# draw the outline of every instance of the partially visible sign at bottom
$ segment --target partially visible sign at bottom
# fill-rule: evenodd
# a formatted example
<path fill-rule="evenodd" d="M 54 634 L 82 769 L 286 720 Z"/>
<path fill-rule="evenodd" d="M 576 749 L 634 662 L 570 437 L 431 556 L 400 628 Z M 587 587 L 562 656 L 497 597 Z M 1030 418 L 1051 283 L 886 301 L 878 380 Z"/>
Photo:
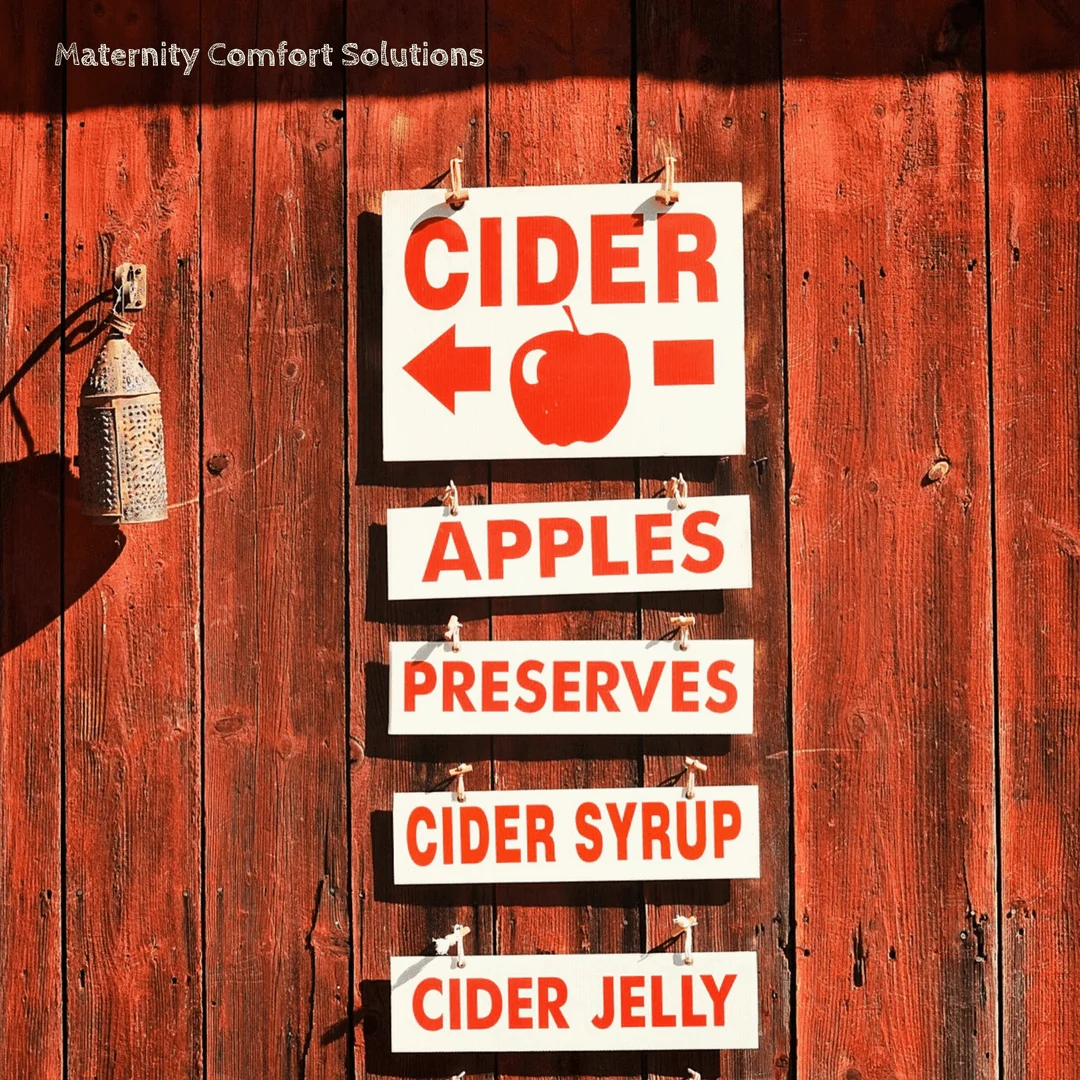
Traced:
<path fill-rule="evenodd" d="M 391 958 L 391 1039 L 393 1052 L 642 1050 L 753 1049 L 758 1047 L 757 953 L 695 953 L 689 965 L 680 952 L 643 954 L 467 956 L 462 968 L 453 956 Z"/>

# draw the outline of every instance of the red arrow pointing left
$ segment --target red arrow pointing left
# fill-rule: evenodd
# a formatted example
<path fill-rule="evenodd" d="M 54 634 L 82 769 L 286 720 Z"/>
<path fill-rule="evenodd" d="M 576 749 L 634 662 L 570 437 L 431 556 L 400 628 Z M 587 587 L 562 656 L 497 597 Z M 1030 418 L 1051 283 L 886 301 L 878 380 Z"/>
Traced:
<path fill-rule="evenodd" d="M 452 326 L 415 356 L 403 369 L 451 412 L 455 413 L 455 396 L 457 392 L 484 392 L 491 390 L 491 372 L 490 347 L 484 346 L 475 347 L 457 346 L 456 341 L 456 326 Z"/>

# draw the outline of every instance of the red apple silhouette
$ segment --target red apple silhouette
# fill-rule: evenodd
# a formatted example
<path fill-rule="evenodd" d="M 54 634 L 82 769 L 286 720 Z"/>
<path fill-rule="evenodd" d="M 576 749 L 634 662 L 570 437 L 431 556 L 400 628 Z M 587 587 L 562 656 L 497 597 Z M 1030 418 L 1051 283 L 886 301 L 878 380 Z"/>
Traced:
<path fill-rule="evenodd" d="M 614 335 L 603 333 L 584 335 L 579 332 L 568 305 L 562 305 L 573 329 L 544 332 L 526 341 L 517 351 L 512 361 L 510 383 L 513 400 L 523 422 L 532 435 L 542 444 L 564 446 L 576 442 L 598 442 L 610 433 L 625 411 L 630 391 L 630 371 L 626 345 Z M 535 366 L 535 378 L 526 378 L 525 359 L 536 351 L 541 353 Z"/>

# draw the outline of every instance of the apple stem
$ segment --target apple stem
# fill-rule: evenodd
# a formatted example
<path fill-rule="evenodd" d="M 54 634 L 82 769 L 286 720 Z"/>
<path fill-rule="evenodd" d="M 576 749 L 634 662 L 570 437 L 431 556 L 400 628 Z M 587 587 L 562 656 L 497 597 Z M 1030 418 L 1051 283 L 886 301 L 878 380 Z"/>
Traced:
<path fill-rule="evenodd" d="M 572 327 L 574 333 L 579 334 L 580 332 L 573 317 L 570 306 L 568 305 L 563 305 L 563 309 L 567 315 Z"/>

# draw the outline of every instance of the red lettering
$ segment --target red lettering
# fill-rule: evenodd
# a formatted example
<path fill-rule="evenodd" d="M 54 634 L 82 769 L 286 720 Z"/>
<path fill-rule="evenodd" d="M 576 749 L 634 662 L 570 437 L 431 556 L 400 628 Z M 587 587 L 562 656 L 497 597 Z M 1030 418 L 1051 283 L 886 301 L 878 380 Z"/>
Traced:
<path fill-rule="evenodd" d="M 450 253 L 461 253 L 467 251 L 467 242 L 464 232 L 458 223 L 449 217 L 437 217 L 424 220 L 412 231 L 406 244 L 404 263 L 406 284 L 414 300 L 422 307 L 429 310 L 445 310 L 454 306 L 462 298 L 468 281 L 468 273 L 450 273 L 445 284 L 436 288 L 428 280 L 426 267 L 428 248 L 433 242 L 443 242 Z"/>
<path fill-rule="evenodd" d="M 681 975 L 682 1027 L 704 1027 L 707 1023 L 707 1016 L 703 1014 L 698 1014 L 693 1011 L 693 991 L 694 975 Z"/>
<path fill-rule="evenodd" d="M 443 856 L 443 865 L 451 865 L 454 860 L 454 844 L 453 811 L 452 807 L 442 807 Z"/>
<path fill-rule="evenodd" d="M 523 557 L 529 550 L 531 545 L 531 533 L 524 521 L 512 520 L 492 520 L 487 523 L 488 575 L 491 580 L 501 580 L 504 576 L 504 567 L 507 560 Z M 508 545 L 505 540 L 508 534 L 513 538 Z"/>
<path fill-rule="evenodd" d="M 467 1010 L 467 1026 L 469 1030 L 483 1030 L 491 1028 L 497 1023 L 502 1011 L 502 994 L 497 984 L 492 980 L 480 977 L 471 977 L 466 980 Z M 480 1014 L 479 997 L 481 991 L 488 996 L 489 1009 L 486 1014 Z"/>
<path fill-rule="evenodd" d="M 483 661 L 481 666 L 482 674 L 482 712 L 508 712 L 510 703 L 505 699 L 495 697 L 496 693 L 503 694 L 508 693 L 508 679 L 497 680 L 495 676 L 500 675 L 508 676 L 509 666 L 508 661 Z"/>
<path fill-rule="evenodd" d="M 568 993 L 565 983 L 561 978 L 549 977 L 539 977 L 538 982 L 538 1013 L 539 1027 L 543 1029 L 549 1028 L 553 1019 L 555 1028 L 568 1029 L 568 1023 L 562 1013 L 562 1007 L 566 1004 Z"/>
<path fill-rule="evenodd" d="M 721 565 L 724 555 L 724 547 L 720 539 L 714 535 L 703 532 L 701 527 L 704 522 L 716 527 L 719 522 L 719 516 L 715 511 L 699 510 L 689 514 L 683 522 L 683 535 L 686 541 L 693 546 L 703 548 L 707 553 L 704 558 L 697 558 L 688 554 L 683 559 L 681 564 L 684 569 L 696 573 L 708 573 L 715 570 Z"/>
<path fill-rule="evenodd" d="M 724 713 L 731 710 L 737 702 L 737 689 L 734 683 L 721 677 L 721 672 L 734 673 L 734 665 L 731 661 L 723 660 L 713 662 L 708 668 L 706 676 L 709 686 L 723 695 L 720 700 L 711 697 L 705 701 L 706 709 L 716 713 Z"/>
<path fill-rule="evenodd" d="M 580 661 L 554 661 L 553 666 L 552 707 L 555 712 L 575 712 L 580 711 L 580 701 L 570 699 L 567 695 L 578 693 L 580 683 L 575 679 L 571 680 L 569 676 L 580 672 Z"/>
<path fill-rule="evenodd" d="M 716 985 L 714 977 L 705 973 L 701 978 L 712 1001 L 714 1013 L 714 1026 L 721 1027 L 725 1025 L 725 1002 L 737 978 L 733 973 L 725 975 L 719 988 Z"/>
<path fill-rule="evenodd" d="M 510 825 L 511 821 L 517 821 L 520 815 L 520 807 L 516 805 L 496 805 L 495 810 L 495 847 L 497 863 L 521 863 L 521 853 L 519 849 L 510 847 L 510 843 L 516 843 L 518 838 L 518 828 L 516 824 Z"/>
<path fill-rule="evenodd" d="M 737 838 L 741 830 L 741 812 L 737 803 L 727 800 L 718 800 L 713 805 L 713 824 L 715 851 L 715 858 L 723 858 L 725 842 Z"/>
<path fill-rule="evenodd" d="M 459 823 L 462 864 L 470 865 L 482 862 L 487 853 L 489 845 L 489 827 L 486 812 L 477 806 L 464 805 L 460 807 Z M 473 833 L 475 827 L 475 840 Z"/>
<path fill-rule="evenodd" d="M 672 573 L 674 568 L 673 561 L 669 559 L 654 559 L 654 552 L 671 550 L 672 540 L 671 535 L 655 536 L 653 530 L 657 528 L 670 527 L 673 516 L 669 513 L 636 515 L 635 526 L 637 561 L 637 570 L 638 574 Z"/>
<path fill-rule="evenodd" d="M 452 978 L 449 982 L 449 1005 L 450 1027 L 453 1030 L 460 1030 L 461 1026 L 461 980 Z"/>
<path fill-rule="evenodd" d="M 435 668 L 431 663 L 424 661 L 407 661 L 405 665 L 405 712 L 415 711 L 415 697 L 429 693 L 434 689 L 437 679 Z"/>
<path fill-rule="evenodd" d="M 653 844 L 659 845 L 661 860 L 666 861 L 671 859 L 671 847 L 668 832 L 670 817 L 668 806 L 661 802 L 643 802 L 642 807 L 642 831 L 643 859 L 653 859 Z"/>
<path fill-rule="evenodd" d="M 520 1029 L 531 1029 L 532 1025 L 531 1018 L 525 1015 L 526 1010 L 532 1009 L 532 998 L 525 995 L 531 987 L 532 977 L 509 977 L 507 981 L 507 1006 L 508 1026 L 511 1030 Z"/>
<path fill-rule="evenodd" d="M 615 1015 L 614 992 L 614 976 L 603 976 L 602 981 L 602 991 L 603 1007 L 601 1013 L 590 1020 L 594 1027 L 607 1030 L 614 1021 Z"/>
<path fill-rule="evenodd" d="M 612 272 L 617 268 L 637 267 L 639 263 L 639 249 L 634 246 L 613 246 L 614 236 L 641 236 L 643 232 L 643 215 L 618 214 L 614 215 L 593 215 L 591 221 L 591 272 L 592 304 L 622 303 L 643 303 L 645 299 L 645 287 L 642 281 L 614 281 Z"/>
<path fill-rule="evenodd" d="M 609 557 L 608 520 L 605 516 L 591 516 L 590 521 L 592 572 L 593 576 L 608 576 L 629 574 L 629 562 L 624 560 L 611 561 Z"/>
<path fill-rule="evenodd" d="M 502 306 L 502 253 L 501 218 L 480 218 L 480 256 L 481 278 L 480 301 L 481 306 Z"/>
<path fill-rule="evenodd" d="M 462 525 L 459 521 L 448 520 L 440 522 L 423 576 L 423 582 L 436 582 L 443 572 L 462 571 L 467 581 L 478 581 L 482 577 Z M 455 554 L 453 558 L 448 557 L 448 550 L 452 540 Z"/>
<path fill-rule="evenodd" d="M 697 302 L 716 302 L 718 297 L 716 270 L 709 260 L 715 249 L 716 239 L 715 225 L 708 217 L 695 213 L 668 213 L 659 216 L 657 224 L 658 262 L 658 302 L 679 302 L 679 273 L 688 271 L 695 276 Z M 690 250 L 680 250 L 681 236 L 693 236 L 696 245 Z"/>
<path fill-rule="evenodd" d="M 651 975 L 650 980 L 652 1026 L 657 1028 L 666 1027 L 675 1027 L 677 1018 L 674 1014 L 668 1014 L 663 1011 L 663 975 Z"/>
<path fill-rule="evenodd" d="M 418 866 L 429 866 L 434 860 L 438 844 L 431 842 L 421 849 L 418 838 L 418 831 L 421 826 L 433 831 L 436 827 L 435 817 L 431 810 L 425 807 L 416 807 L 411 811 L 407 822 L 406 835 L 407 848 L 411 861 Z"/>
<path fill-rule="evenodd" d="M 475 671 L 470 663 L 461 661 L 447 661 L 443 667 L 442 707 L 444 712 L 452 712 L 457 707 L 466 712 L 475 712 L 475 706 L 467 695 L 475 682 Z"/>
<path fill-rule="evenodd" d="M 676 712 L 698 712 L 698 704 L 696 700 L 688 700 L 687 693 L 697 693 L 698 685 L 696 678 L 691 680 L 688 676 L 697 674 L 699 665 L 697 661 L 672 661 L 672 710 Z"/>
<path fill-rule="evenodd" d="M 648 680 L 643 692 L 639 681 L 636 667 L 632 661 L 622 661 L 622 667 L 636 707 L 639 712 L 647 712 L 658 687 L 664 665 L 663 661 L 654 661 L 651 666 Z"/>
<path fill-rule="evenodd" d="M 542 672 L 544 664 L 536 660 L 530 660 L 523 663 L 517 671 L 517 681 L 520 688 L 533 692 L 533 697 L 528 700 L 519 696 L 515 702 L 515 709 L 530 714 L 540 711 L 545 705 L 547 698 L 547 690 L 543 683 L 536 679 L 531 677 L 532 674 Z"/>
<path fill-rule="evenodd" d="M 643 1028 L 645 1024 L 644 1008 L 645 1004 L 644 988 L 645 984 L 645 976 L 622 976 L 620 980 L 620 1025 L 624 1028 Z M 640 1015 L 634 1010 L 641 1009 Z M 635 995 L 634 991 L 641 991 Z"/>
<path fill-rule="evenodd" d="M 626 805 L 624 813 L 620 817 L 618 804 L 612 803 L 607 803 L 606 808 L 615 833 L 617 844 L 617 859 L 624 862 L 628 857 L 628 837 L 631 824 L 637 807 L 636 803 L 631 802 Z"/>
<path fill-rule="evenodd" d="M 584 542 L 584 536 L 581 524 L 573 518 L 541 518 L 539 522 L 539 542 L 540 576 L 544 578 L 555 577 L 556 559 L 570 557 L 580 552 Z M 561 532 L 566 538 L 560 543 L 556 543 L 555 536 Z"/>
<path fill-rule="evenodd" d="M 527 859 L 530 863 L 538 861 L 537 851 L 540 846 L 544 848 L 546 862 L 554 862 L 555 858 L 552 832 L 554 824 L 554 815 L 550 807 L 539 805 L 528 805 L 526 811 Z"/>
<path fill-rule="evenodd" d="M 579 857 L 583 862 L 592 863 L 598 860 L 602 854 L 603 838 L 601 830 L 590 822 L 601 819 L 601 812 L 598 806 L 592 802 L 583 802 L 577 809 L 575 821 L 578 833 L 585 842 L 576 844 L 576 850 Z"/>
<path fill-rule="evenodd" d="M 689 860 L 698 859 L 703 855 L 706 843 L 706 807 L 704 801 L 700 799 L 690 800 L 681 798 L 676 806 L 676 834 L 677 846 L 681 857 Z M 691 805 L 695 812 L 695 838 L 692 845 L 688 837 L 688 819 Z"/>
<path fill-rule="evenodd" d="M 598 712 L 601 699 L 607 712 L 616 712 L 621 711 L 614 699 L 612 691 L 619 681 L 619 671 L 615 663 L 608 661 L 586 661 L 586 712 Z"/>
<path fill-rule="evenodd" d="M 578 269 L 578 250 L 576 238 L 570 225 L 562 219 L 553 216 L 519 217 L 517 227 L 517 281 L 519 306 L 559 304 L 569 296 L 577 277 Z M 539 282 L 538 249 L 540 239 L 548 240 L 555 244 L 557 265 L 554 277 L 548 282 Z"/>
<path fill-rule="evenodd" d="M 428 994 L 433 992 L 441 994 L 441 979 L 429 977 L 421 980 L 417 983 L 412 999 L 412 1006 L 414 1018 L 419 1027 L 427 1031 L 437 1031 L 443 1028 L 443 1019 L 441 1015 L 434 1017 L 427 1013 L 425 1007 L 425 1000 Z"/>

